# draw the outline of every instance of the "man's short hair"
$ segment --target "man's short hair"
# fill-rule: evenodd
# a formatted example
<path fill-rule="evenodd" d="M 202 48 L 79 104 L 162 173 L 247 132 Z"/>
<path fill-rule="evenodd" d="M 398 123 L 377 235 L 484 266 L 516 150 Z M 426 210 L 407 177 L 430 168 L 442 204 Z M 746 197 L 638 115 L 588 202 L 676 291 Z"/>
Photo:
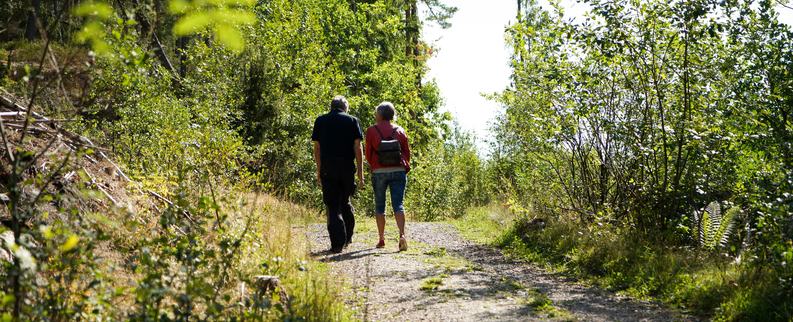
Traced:
<path fill-rule="evenodd" d="M 334 97 L 330 104 L 331 110 L 339 110 L 344 111 L 346 112 L 349 108 L 349 104 L 345 97 L 340 95 Z"/>
<path fill-rule="evenodd" d="M 378 114 L 382 117 L 383 120 L 387 120 L 390 121 L 395 119 L 396 115 L 396 111 L 394 105 L 390 102 L 385 101 L 387 102 L 383 102 L 377 107 L 376 112 Z"/>

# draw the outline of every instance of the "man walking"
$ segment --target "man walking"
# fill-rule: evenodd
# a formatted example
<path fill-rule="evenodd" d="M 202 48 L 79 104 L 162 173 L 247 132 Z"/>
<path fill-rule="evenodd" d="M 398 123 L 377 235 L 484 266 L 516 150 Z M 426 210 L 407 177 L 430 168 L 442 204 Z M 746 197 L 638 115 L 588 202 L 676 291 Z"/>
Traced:
<path fill-rule="evenodd" d="M 324 203 L 327 208 L 327 225 L 331 243 L 331 251 L 338 254 L 351 242 L 355 223 L 350 197 L 354 194 L 356 187 L 354 176 L 357 172 L 359 184 L 363 185 L 363 164 L 361 143 L 363 135 L 358 119 L 348 114 L 349 104 L 343 96 L 335 96 L 330 105 L 330 112 L 317 118 L 314 125 L 312 136 L 314 148 L 314 157 L 317 168 L 317 177 L 322 189 Z"/>

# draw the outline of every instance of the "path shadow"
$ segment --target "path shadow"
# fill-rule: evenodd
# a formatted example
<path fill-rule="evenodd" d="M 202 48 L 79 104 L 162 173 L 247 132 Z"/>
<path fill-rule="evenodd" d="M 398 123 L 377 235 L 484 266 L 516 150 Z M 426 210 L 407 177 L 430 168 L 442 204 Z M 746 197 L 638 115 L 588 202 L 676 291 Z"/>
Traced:
<path fill-rule="evenodd" d="M 424 243 L 434 247 L 443 247 L 451 254 L 464 258 L 481 269 L 483 273 L 471 272 L 461 274 L 457 277 L 465 280 L 467 284 L 473 286 L 467 289 L 453 290 L 466 297 L 473 299 L 497 296 L 502 292 L 516 294 L 518 290 L 510 292 L 509 283 L 505 283 L 499 276 L 513 279 L 529 289 L 535 289 L 551 298 L 556 305 L 569 311 L 584 320 L 613 321 L 698 321 L 696 317 L 688 316 L 679 311 L 668 308 L 655 301 L 643 301 L 622 297 L 604 289 L 578 284 L 575 279 L 558 272 L 549 272 L 529 263 L 513 260 L 507 257 L 498 249 L 488 246 L 476 244 L 466 240 L 451 226 L 436 225 L 432 228 L 452 236 L 452 238 L 440 239 L 433 237 L 440 234 L 430 234 L 420 237 Z M 533 311 L 523 306 L 518 306 L 504 313 L 508 316 L 518 316 Z M 487 314 L 480 317 L 487 318 Z"/>
<path fill-rule="evenodd" d="M 326 250 L 316 251 L 310 252 L 309 255 L 310 257 L 314 258 L 326 256 L 332 254 L 331 250 L 327 249 Z"/>
<path fill-rule="evenodd" d="M 313 257 L 322 262 L 340 262 L 359 259 L 368 256 L 374 255 L 379 253 L 373 252 L 377 248 L 368 248 L 366 249 L 362 249 L 351 251 L 344 251 L 336 254 L 328 250 L 309 253 L 312 258 Z"/>
<path fill-rule="evenodd" d="M 611 292 L 595 287 L 590 287 L 575 283 L 575 279 L 560 273 L 547 272 L 528 263 L 514 261 L 505 257 L 499 250 L 486 246 L 470 244 L 450 249 L 450 253 L 463 257 L 476 264 L 505 274 L 527 286 L 536 289 L 554 299 L 554 304 L 567 310 L 586 320 L 645 321 L 696 321 L 696 317 L 686 316 L 674 310 L 665 308 L 657 302 L 636 300 L 617 296 Z M 526 308 L 517 308 L 513 314 L 525 314 Z M 483 294 L 470 294 L 488 296 L 493 293 L 487 292 Z M 492 285 L 498 281 L 491 281 Z"/>

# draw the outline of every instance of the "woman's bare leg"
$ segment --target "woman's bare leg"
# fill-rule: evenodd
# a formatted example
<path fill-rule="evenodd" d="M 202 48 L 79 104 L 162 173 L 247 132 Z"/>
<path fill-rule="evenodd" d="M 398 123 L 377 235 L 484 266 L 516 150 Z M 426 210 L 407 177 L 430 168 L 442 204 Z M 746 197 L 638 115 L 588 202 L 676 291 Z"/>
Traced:
<path fill-rule="evenodd" d="M 385 214 L 381 215 L 379 214 L 375 216 L 376 218 L 377 227 L 379 235 L 379 240 L 382 241 L 384 240 L 384 232 L 386 220 L 385 219 Z"/>
<path fill-rule="evenodd" d="M 400 238 L 404 237 L 405 233 L 404 234 L 405 220 L 405 214 L 400 212 L 401 213 L 396 213 L 395 216 L 396 221 L 399 232 Z"/>

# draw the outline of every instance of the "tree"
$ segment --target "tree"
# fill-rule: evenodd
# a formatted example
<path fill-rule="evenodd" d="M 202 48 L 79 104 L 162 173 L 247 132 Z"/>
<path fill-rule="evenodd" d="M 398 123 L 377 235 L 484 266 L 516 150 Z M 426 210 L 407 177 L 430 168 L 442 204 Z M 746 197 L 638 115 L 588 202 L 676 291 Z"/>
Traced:
<path fill-rule="evenodd" d="M 27 40 L 32 40 L 36 39 L 39 35 L 37 23 L 37 20 L 41 18 L 41 0 L 32 0 L 28 9 L 28 13 L 26 25 L 26 30 L 25 35 Z"/>

